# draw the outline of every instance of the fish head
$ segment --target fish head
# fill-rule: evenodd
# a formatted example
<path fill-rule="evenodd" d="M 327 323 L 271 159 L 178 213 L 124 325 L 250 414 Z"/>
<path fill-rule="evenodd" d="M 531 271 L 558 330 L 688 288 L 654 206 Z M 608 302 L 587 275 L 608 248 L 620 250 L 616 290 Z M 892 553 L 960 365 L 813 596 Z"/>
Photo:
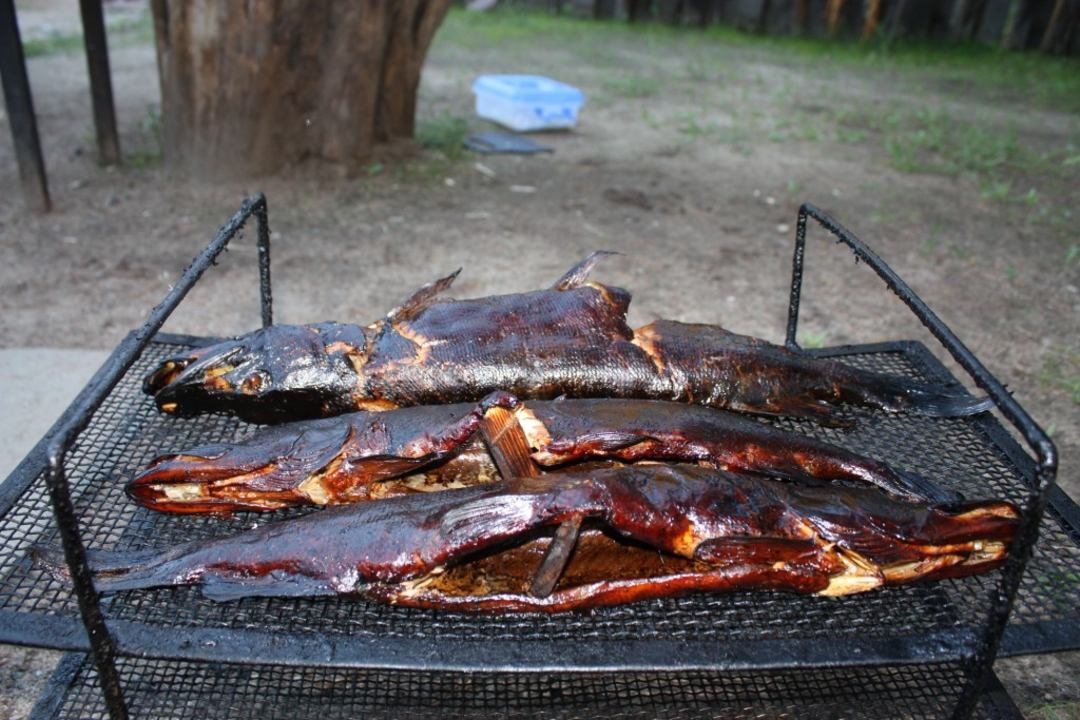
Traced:
<path fill-rule="evenodd" d="M 129 497 L 143 507 L 173 513 L 230 513 L 237 510 L 271 510 L 304 503 L 303 483 L 310 478 L 333 473 L 352 433 L 352 425 L 337 418 L 326 418 L 258 429 L 251 437 L 237 442 L 208 444 L 182 452 L 159 455 L 130 481 L 125 490 Z"/>
<path fill-rule="evenodd" d="M 311 325 L 273 325 L 236 338 L 193 349 L 164 360 L 144 379 L 143 390 L 154 397 L 158 408 L 165 413 L 188 416 L 212 410 L 224 409 L 253 422 L 269 423 L 336 414 L 349 409 L 342 406 L 358 388 L 358 370 L 365 356 L 366 338 L 362 328 L 336 323 L 323 323 Z"/>

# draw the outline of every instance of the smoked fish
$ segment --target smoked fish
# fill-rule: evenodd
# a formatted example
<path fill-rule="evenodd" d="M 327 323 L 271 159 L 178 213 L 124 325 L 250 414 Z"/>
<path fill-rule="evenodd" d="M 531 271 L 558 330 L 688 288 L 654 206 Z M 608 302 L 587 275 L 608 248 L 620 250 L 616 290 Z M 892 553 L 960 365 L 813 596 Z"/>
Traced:
<path fill-rule="evenodd" d="M 631 294 L 587 279 L 600 254 L 593 254 L 571 269 L 550 289 L 457 301 L 441 298 L 458 273 L 424 287 L 384 318 L 365 327 L 331 322 L 308 325 L 276 325 L 165 359 L 145 378 L 143 387 L 163 412 L 182 415 L 227 411 L 252 422 L 267 423 L 336 415 L 357 410 L 476 401 L 499 389 L 525 399 L 609 397 L 667 400 L 762 414 L 807 417 L 839 425 L 834 406 L 847 403 L 892 411 L 910 411 L 933 416 L 962 416 L 990 409 L 990 399 L 974 399 L 961 390 L 929 386 L 906 378 L 860 370 L 832 360 L 816 358 L 715 326 L 659 320 L 634 330 L 625 322 Z"/>
<path fill-rule="evenodd" d="M 112 592 L 179 585 L 198 585 L 207 597 L 223 602 L 248 596 L 304 596 L 351 595 L 397 605 L 486 612 L 578 610 L 693 592 L 769 589 L 830 596 L 864 592 L 885 585 L 963 576 L 993 569 L 1005 559 L 1019 519 L 1015 505 L 998 501 L 963 502 L 949 505 L 901 503 L 872 488 L 808 486 L 687 465 L 640 463 L 519 478 L 436 493 L 421 493 L 321 510 L 301 517 L 265 524 L 240 534 L 158 550 L 89 552 L 89 560 L 98 590 Z M 570 539 L 577 545 L 547 591 L 537 592 L 532 577 L 549 545 L 551 531 L 575 521 L 582 530 Z M 33 547 L 33 559 L 56 577 L 66 578 L 67 568 L 58 548 Z"/>
<path fill-rule="evenodd" d="M 739 414 L 697 406 L 653 400 L 569 399 L 523 402 L 506 393 L 496 391 L 478 403 L 409 407 L 379 412 L 367 411 L 261 428 L 240 442 L 211 444 L 157 457 L 127 485 L 128 495 L 144 507 L 171 513 L 229 513 L 240 510 L 269 510 L 298 505 L 341 504 L 494 481 L 499 476 L 478 431 L 485 414 L 497 407 L 509 410 L 524 431 L 530 459 L 545 468 L 591 459 L 695 461 L 721 469 L 768 474 L 806 482 L 839 480 L 873 485 L 905 501 L 953 501 L 958 497 L 914 475 L 831 444 L 768 426 Z"/>

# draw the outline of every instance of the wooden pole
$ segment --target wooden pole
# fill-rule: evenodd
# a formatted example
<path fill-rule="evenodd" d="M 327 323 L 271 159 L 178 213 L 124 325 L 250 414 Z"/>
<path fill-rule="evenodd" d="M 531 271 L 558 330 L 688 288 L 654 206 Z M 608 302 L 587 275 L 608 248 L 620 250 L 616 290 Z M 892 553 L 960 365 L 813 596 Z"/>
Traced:
<path fill-rule="evenodd" d="M 0 0 L 0 69 L 6 108 L 11 128 L 24 200 L 30 209 L 46 213 L 51 209 L 47 181 L 20 35 L 18 29 L 13 0 Z"/>
<path fill-rule="evenodd" d="M 828 37 L 835 38 L 838 34 L 842 18 L 843 8 L 845 4 L 845 0 L 828 0 L 826 7 L 826 22 L 828 30 Z"/>
<path fill-rule="evenodd" d="M 120 165 L 121 157 L 116 122 L 104 20 L 101 0 L 80 0 L 80 7 L 83 31 L 99 156 L 99 161 L 105 165 Z"/>
<path fill-rule="evenodd" d="M 808 0 L 795 0 L 793 12 L 793 32 L 797 35 L 805 35 L 807 30 L 807 24 L 809 15 L 808 10 Z"/>
<path fill-rule="evenodd" d="M 1075 0 L 1057 0 L 1055 4 L 1049 21 L 1040 44 L 1040 51 L 1051 53 L 1064 53 L 1068 46 L 1072 29 L 1077 22 L 1078 8 L 1079 3 Z"/>
<path fill-rule="evenodd" d="M 867 0 L 865 3 L 864 20 L 861 36 L 862 41 L 869 41 L 877 34 L 879 23 L 882 15 L 884 2 L 881 0 Z"/>

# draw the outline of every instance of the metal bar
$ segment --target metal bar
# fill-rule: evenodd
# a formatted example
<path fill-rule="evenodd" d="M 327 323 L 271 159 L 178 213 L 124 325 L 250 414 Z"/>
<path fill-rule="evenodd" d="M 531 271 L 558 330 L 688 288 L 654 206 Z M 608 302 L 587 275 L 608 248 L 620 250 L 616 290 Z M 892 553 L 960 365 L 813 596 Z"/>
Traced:
<path fill-rule="evenodd" d="M 1030 490 L 1021 522 L 1001 573 L 1001 579 L 990 596 L 983 642 L 977 644 L 968 662 L 968 682 L 954 711 L 954 720 L 970 717 L 978 701 L 978 689 L 987 681 L 1016 595 L 1024 568 L 1035 544 L 1048 490 L 1054 482 L 1057 464 L 1056 448 L 1045 433 L 976 357 L 910 287 L 879 257 L 842 225 L 812 204 L 806 203 L 800 207 L 796 235 L 792 288 L 789 309 L 787 345 L 798 348 L 794 340 L 800 298 L 805 248 L 805 222 L 809 215 L 853 251 L 857 259 L 867 263 L 948 351 L 979 387 L 988 393 L 1004 416 L 1021 434 L 1038 459 L 1035 480 Z"/>
<path fill-rule="evenodd" d="M 859 260 L 866 262 L 885 282 L 889 289 L 903 301 L 973 379 L 976 384 L 989 394 L 1004 415 L 1019 431 L 1036 455 L 1042 472 L 1056 473 L 1057 451 L 1047 435 L 1012 397 L 1005 388 L 912 289 L 882 260 L 861 241 L 827 214 L 807 202 L 800 207 L 797 227 L 791 299 L 789 309 L 787 344 L 795 346 L 794 333 L 796 328 L 801 290 L 804 256 L 806 216 L 811 216 L 840 241 L 849 246 Z"/>
<path fill-rule="evenodd" d="M 25 203 L 30 209 L 41 212 L 48 212 L 51 208 L 49 192 L 23 50 L 15 13 L 14 0 L 0 0 L 0 76 L 15 149 L 21 185 Z"/>
<path fill-rule="evenodd" d="M 63 466 L 63 459 L 67 444 L 58 449 L 50 448 L 50 458 L 51 470 L 47 477 L 49 493 L 60 532 L 66 561 L 71 571 L 72 584 L 75 590 L 81 615 L 88 634 L 105 702 L 112 720 L 126 720 L 128 716 L 118 673 L 115 663 L 116 650 L 115 643 L 105 624 L 100 605 L 100 599 L 94 587 L 79 530 Z"/>
<path fill-rule="evenodd" d="M 118 165 L 121 161 L 121 156 L 116 121 L 109 63 L 107 41 L 101 0 L 79 0 L 83 30 L 84 43 L 87 61 L 94 120 L 100 162 L 105 165 Z"/>
<path fill-rule="evenodd" d="M 260 281 L 260 298 L 263 327 L 269 327 L 272 323 L 272 300 L 270 266 L 270 232 L 268 222 L 268 213 L 266 203 L 264 201 L 255 211 L 258 237 L 257 241 Z"/>
<path fill-rule="evenodd" d="M 152 309 L 143 326 L 129 334 L 72 406 L 70 419 L 50 440 L 47 447 L 49 470 L 46 476 L 51 501 L 80 611 L 90 642 L 102 689 L 112 720 L 125 720 L 128 716 L 115 663 L 116 643 L 107 626 L 101 611 L 100 596 L 94 585 L 64 469 L 64 460 L 78 435 L 87 425 L 96 410 L 135 361 L 178 304 L 259 206 L 265 206 L 265 198 L 261 194 L 244 202 L 241 208 L 219 232 L 212 242 L 199 254 L 159 305 Z"/>

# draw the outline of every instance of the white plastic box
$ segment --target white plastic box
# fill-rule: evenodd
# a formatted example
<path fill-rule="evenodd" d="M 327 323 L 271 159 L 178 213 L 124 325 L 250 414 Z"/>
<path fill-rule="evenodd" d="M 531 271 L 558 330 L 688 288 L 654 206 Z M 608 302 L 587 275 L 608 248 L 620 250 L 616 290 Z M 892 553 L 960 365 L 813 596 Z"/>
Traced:
<path fill-rule="evenodd" d="M 579 111 L 584 103 L 584 94 L 577 88 L 542 76 L 528 75 L 481 75 L 474 81 L 472 89 L 476 96 L 476 111 L 479 116 L 494 121 L 518 132 L 537 130 L 571 128 L 576 124 Z"/>

